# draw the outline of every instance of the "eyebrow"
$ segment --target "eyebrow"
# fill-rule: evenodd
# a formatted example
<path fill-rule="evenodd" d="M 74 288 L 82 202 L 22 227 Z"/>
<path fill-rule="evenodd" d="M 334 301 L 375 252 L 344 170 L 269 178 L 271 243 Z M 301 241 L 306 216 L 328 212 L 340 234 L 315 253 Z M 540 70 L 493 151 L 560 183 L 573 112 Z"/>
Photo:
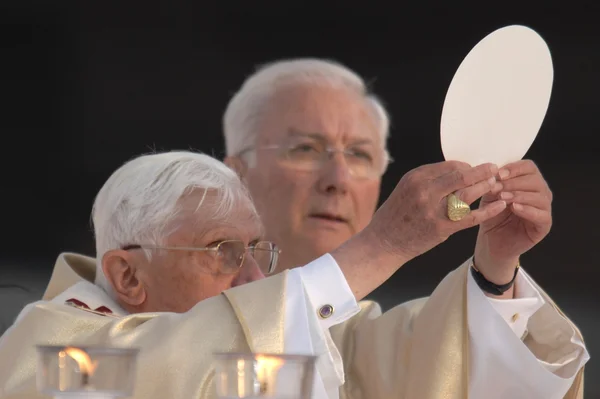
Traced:
<path fill-rule="evenodd" d="M 304 132 L 291 128 L 288 131 L 288 136 L 291 137 L 305 137 L 312 138 L 316 140 L 325 141 L 326 139 L 324 135 L 320 133 L 314 133 Z"/>
<path fill-rule="evenodd" d="M 232 234 L 231 231 L 226 231 L 226 229 L 217 228 L 210 231 L 201 236 L 196 236 L 194 242 L 210 241 L 210 243 L 217 243 L 223 241 L 231 241 L 229 240 L 238 241 L 244 241 L 238 235 L 236 238 L 236 234 Z M 262 229 L 259 231 L 255 231 L 250 242 L 264 241 L 264 233 Z"/>
<path fill-rule="evenodd" d="M 323 142 L 327 142 L 327 139 L 324 134 L 320 133 L 303 132 L 293 128 L 289 128 L 288 131 L 288 137 L 299 137 L 310 138 L 319 141 Z M 358 139 L 349 145 L 362 145 L 367 144 L 374 145 L 373 141 L 369 139 Z"/>

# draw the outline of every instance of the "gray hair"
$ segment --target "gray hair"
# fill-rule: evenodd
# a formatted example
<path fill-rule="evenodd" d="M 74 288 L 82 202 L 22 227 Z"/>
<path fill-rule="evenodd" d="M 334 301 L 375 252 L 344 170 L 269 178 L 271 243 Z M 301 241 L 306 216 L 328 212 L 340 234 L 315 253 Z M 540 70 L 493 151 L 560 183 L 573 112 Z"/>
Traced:
<path fill-rule="evenodd" d="M 376 118 L 383 147 L 387 157 L 386 143 L 389 133 L 389 115 L 379 99 L 373 94 L 369 92 L 367 86 L 362 78 L 350 69 L 334 61 L 306 58 L 279 61 L 265 65 L 247 79 L 228 104 L 223 119 L 226 152 L 227 156 L 238 155 L 243 151 L 254 146 L 258 131 L 257 126 L 262 116 L 266 111 L 272 98 L 282 86 L 292 84 L 323 84 L 335 87 L 342 87 L 350 90 L 364 97 Z"/>
<path fill-rule="evenodd" d="M 200 209 L 208 190 L 215 190 L 219 197 L 218 205 L 213 211 L 212 218 L 226 218 L 240 200 L 247 199 L 249 204 L 253 206 L 247 191 L 235 172 L 219 161 L 205 154 L 182 151 L 174 151 L 140 156 L 126 163 L 111 175 L 97 195 L 93 206 L 92 215 L 96 243 L 97 261 L 96 284 L 112 295 L 112 290 L 102 269 L 102 258 L 107 251 L 132 244 L 164 246 L 164 240 L 176 229 L 173 225 L 181 213 L 177 203 L 181 198 L 195 189 L 204 189 L 204 194 L 195 210 Z M 147 256 L 150 260 L 150 252 L 145 250 Z"/>

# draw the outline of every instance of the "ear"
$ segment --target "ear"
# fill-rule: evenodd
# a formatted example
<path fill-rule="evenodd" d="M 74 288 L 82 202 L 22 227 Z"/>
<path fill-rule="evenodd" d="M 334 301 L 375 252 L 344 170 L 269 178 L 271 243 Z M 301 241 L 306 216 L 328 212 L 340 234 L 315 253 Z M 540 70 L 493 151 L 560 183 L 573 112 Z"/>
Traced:
<path fill-rule="evenodd" d="M 237 156 L 228 156 L 224 159 L 224 163 L 229 167 L 234 170 L 241 180 L 243 181 L 247 171 L 247 166 L 246 162 Z"/>
<path fill-rule="evenodd" d="M 125 303 L 131 306 L 140 306 L 146 299 L 146 291 L 144 285 L 137 277 L 140 259 L 129 251 L 121 250 L 113 250 L 108 252 L 103 256 L 102 263 L 103 271 L 108 281 L 112 287 L 117 297 Z"/>

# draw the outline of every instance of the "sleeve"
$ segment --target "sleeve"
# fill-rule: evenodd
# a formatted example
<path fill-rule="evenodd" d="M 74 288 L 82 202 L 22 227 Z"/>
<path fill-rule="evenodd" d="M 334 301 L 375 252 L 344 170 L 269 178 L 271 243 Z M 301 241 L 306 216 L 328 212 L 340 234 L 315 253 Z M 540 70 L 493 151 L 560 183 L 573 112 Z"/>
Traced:
<path fill-rule="evenodd" d="M 523 272 L 518 281 L 524 278 L 516 303 L 524 306 L 506 307 L 504 318 L 468 275 L 468 262 L 449 274 L 436 288 L 431 296 L 402 304 L 383 314 L 375 303 L 361 302 L 362 311 L 350 320 L 332 328 L 333 337 L 344 357 L 344 366 L 347 380 L 341 391 L 343 399 L 403 398 L 407 399 L 464 396 L 475 398 L 497 399 L 504 398 L 551 399 L 576 398 L 572 394 L 581 394 L 582 366 L 589 357 L 575 327 Z M 507 321 L 513 318 L 515 310 L 534 313 L 522 317 L 527 320 L 523 328 L 527 333 L 522 340 Z M 531 292 L 540 294 L 531 298 Z"/>
<path fill-rule="evenodd" d="M 471 397 L 502 398 L 508 397 L 519 398 L 562 399 L 570 388 L 578 372 L 589 359 L 589 354 L 573 328 L 559 312 L 544 301 L 543 296 L 521 268 L 516 281 L 516 300 L 499 300 L 488 298 L 479 288 L 469 272 L 468 274 L 467 289 L 468 324 L 470 341 L 470 381 L 469 390 Z M 527 345 L 522 339 L 533 336 L 547 344 L 551 342 L 552 351 L 548 350 L 548 345 Z M 533 350 L 542 346 L 544 350 Z"/>
<path fill-rule="evenodd" d="M 522 270 L 520 269 L 515 280 L 515 292 L 514 299 L 500 299 L 485 297 L 496 312 L 507 324 L 513 331 L 517 337 L 523 337 L 527 331 L 527 325 L 530 318 L 535 313 L 544 305 L 545 301 L 537 289 L 525 278 Z M 474 286 L 476 290 L 480 290 L 475 281 L 470 271 L 468 274 L 469 286 Z"/>
<path fill-rule="evenodd" d="M 334 258 L 329 253 L 303 267 L 292 270 L 289 274 L 297 273 L 300 275 L 307 297 L 312 306 L 311 311 L 318 316 L 320 325 L 324 329 L 328 329 L 333 326 L 349 319 L 360 311 L 358 304 L 343 274 Z"/>
<path fill-rule="evenodd" d="M 329 328 L 333 326 L 344 322 L 356 314 L 360 309 L 350 288 L 337 263 L 331 255 L 327 254 L 302 267 L 290 271 L 287 278 L 284 332 L 284 347 L 286 353 L 310 353 L 318 356 L 316 371 L 317 375 L 313 388 L 315 397 L 337 398 L 339 388 L 344 382 L 343 360 L 330 335 Z"/>

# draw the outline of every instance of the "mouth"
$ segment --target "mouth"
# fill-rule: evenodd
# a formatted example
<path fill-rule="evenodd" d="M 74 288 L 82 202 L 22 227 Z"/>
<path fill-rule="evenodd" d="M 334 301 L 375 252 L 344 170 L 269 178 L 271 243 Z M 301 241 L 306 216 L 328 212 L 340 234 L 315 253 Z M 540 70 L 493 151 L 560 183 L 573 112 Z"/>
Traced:
<path fill-rule="evenodd" d="M 312 218 L 325 221 L 341 223 L 348 223 L 348 220 L 338 215 L 325 213 L 314 213 L 309 215 L 310 218 Z"/>

